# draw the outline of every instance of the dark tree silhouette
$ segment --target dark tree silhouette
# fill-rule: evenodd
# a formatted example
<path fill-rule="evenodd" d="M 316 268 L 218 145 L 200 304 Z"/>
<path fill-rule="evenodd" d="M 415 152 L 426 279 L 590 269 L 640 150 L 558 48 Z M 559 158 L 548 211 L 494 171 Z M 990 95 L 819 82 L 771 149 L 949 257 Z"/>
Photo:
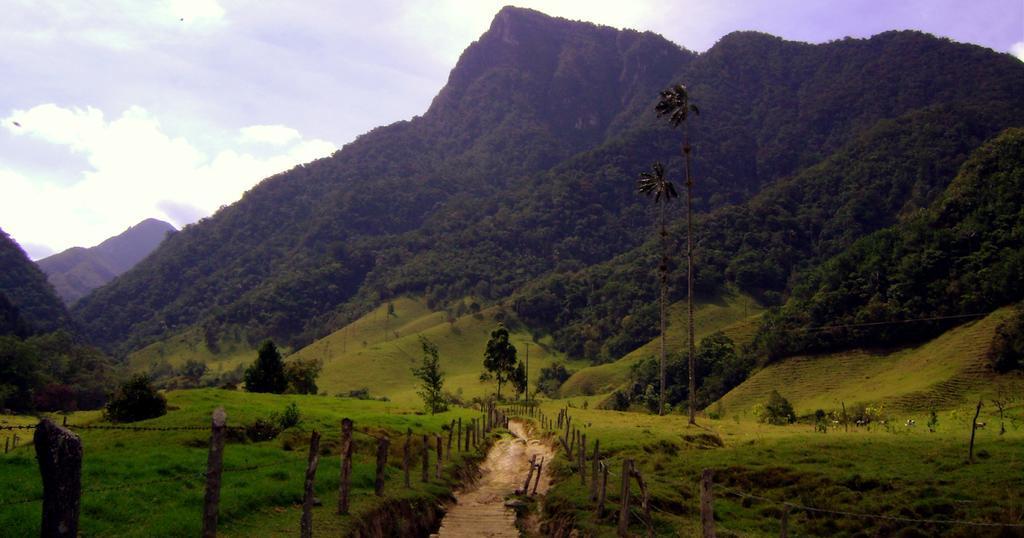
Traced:
<path fill-rule="evenodd" d="M 683 126 L 684 133 L 682 151 L 684 158 L 687 195 L 687 273 L 688 289 L 687 293 L 688 309 L 688 345 L 689 377 L 688 381 L 689 397 L 689 423 L 695 424 L 696 403 L 695 398 L 696 391 L 695 372 L 695 355 L 693 305 L 693 289 L 694 273 L 693 266 L 692 191 L 693 182 L 690 171 L 690 160 L 691 148 L 688 137 L 688 118 L 690 113 L 699 114 L 697 107 L 691 103 L 687 88 L 681 84 L 677 84 L 661 92 L 660 99 L 655 108 L 659 117 L 667 116 L 673 127 Z"/>
<path fill-rule="evenodd" d="M 517 364 L 517 349 L 510 343 L 508 330 L 504 327 L 499 327 L 492 332 L 490 338 L 486 345 L 484 361 L 484 366 L 487 371 L 492 373 L 498 384 L 497 395 L 500 400 L 501 386 L 512 378 Z"/>
<path fill-rule="evenodd" d="M 283 393 L 287 387 L 287 379 L 284 372 L 284 367 L 281 355 L 272 341 L 267 340 L 260 347 L 257 360 L 246 370 L 244 378 L 247 392 L 256 392 Z"/>
<path fill-rule="evenodd" d="M 668 270 L 668 245 L 665 212 L 666 206 L 670 200 L 678 197 L 674 184 L 666 179 L 664 166 L 659 161 L 652 166 L 652 171 L 641 173 L 638 182 L 638 189 L 641 194 L 652 196 L 659 209 L 659 232 L 662 251 L 662 257 L 658 267 L 659 271 L 660 289 L 659 307 L 660 311 L 660 384 L 658 413 L 663 416 L 666 397 L 666 341 Z"/>

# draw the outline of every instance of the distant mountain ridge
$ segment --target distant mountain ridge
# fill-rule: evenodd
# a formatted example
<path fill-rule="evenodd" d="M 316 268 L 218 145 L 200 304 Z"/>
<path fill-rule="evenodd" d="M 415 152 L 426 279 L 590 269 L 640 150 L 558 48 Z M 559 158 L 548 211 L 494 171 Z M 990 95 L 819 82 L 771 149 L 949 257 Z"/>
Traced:
<path fill-rule="evenodd" d="M 553 284 L 529 320 L 538 330 L 551 331 L 550 321 L 564 315 L 602 320 L 579 323 L 580 337 L 602 346 L 625 324 L 649 324 L 651 300 L 634 288 L 653 284 L 653 264 L 632 264 L 631 275 L 597 297 L 574 280 L 576 274 L 622 256 L 636 257 L 651 234 L 650 202 L 635 194 L 635 175 L 661 159 L 678 179 L 680 134 L 653 116 L 658 92 L 674 82 L 685 82 L 702 111 L 692 124 L 698 214 L 734 205 L 718 222 L 740 219 L 752 223 L 748 234 L 736 237 L 753 260 L 810 254 L 817 260 L 834 252 L 830 245 L 807 247 L 808 238 L 787 236 L 788 217 L 747 206 L 759 193 L 780 182 L 793 185 L 795 208 L 807 206 L 822 192 L 808 188 L 822 172 L 842 171 L 841 167 L 814 169 L 845 148 L 857 165 L 856 139 L 884 122 L 904 122 L 921 112 L 928 126 L 969 110 L 970 135 L 960 144 L 939 144 L 947 129 L 923 129 L 919 147 L 949 163 L 934 171 L 924 164 L 893 184 L 893 189 L 923 189 L 909 197 L 918 207 L 932 202 L 952 177 L 945 169 L 956 166 L 987 137 L 1022 122 L 1024 66 L 1012 56 L 915 32 L 887 32 L 869 39 L 846 39 L 821 45 L 789 42 L 757 32 L 733 32 L 703 54 L 691 53 L 657 35 L 569 21 L 518 8 L 504 8 L 484 35 L 467 49 L 425 115 L 372 130 L 333 155 L 268 178 L 215 215 L 174 235 L 137 267 L 75 304 L 74 313 L 96 343 L 123 353 L 190 327 L 200 326 L 211 343 L 228 330 L 240 328 L 252 341 L 269 336 L 296 348 L 355 318 L 383 300 L 405 293 L 423 294 L 432 307 L 469 294 L 489 303 L 509 299 L 537 282 Z M 816 213 L 802 217 L 829 232 L 821 237 L 840 247 L 895 220 L 903 203 L 861 207 L 847 191 Z M 752 280 L 748 268 L 716 260 L 717 283 L 729 280 L 784 294 L 789 275 L 780 273 L 766 283 Z M 864 166 L 862 185 L 875 185 L 890 172 Z M 761 217 L 777 231 L 762 239 Z M 699 254 L 721 246 L 698 243 Z M 900 129 L 895 145 L 908 140 Z M 827 218 L 830 206 L 842 219 Z M 836 182 L 841 190 L 859 185 Z M 629 338 L 647 338 L 642 330 Z"/>
<path fill-rule="evenodd" d="M 35 262 L 43 271 L 65 304 L 71 305 L 94 289 L 107 283 L 128 270 L 156 249 L 169 233 L 177 231 L 175 227 L 167 222 L 150 218 L 139 223 L 93 247 L 74 247 Z"/>

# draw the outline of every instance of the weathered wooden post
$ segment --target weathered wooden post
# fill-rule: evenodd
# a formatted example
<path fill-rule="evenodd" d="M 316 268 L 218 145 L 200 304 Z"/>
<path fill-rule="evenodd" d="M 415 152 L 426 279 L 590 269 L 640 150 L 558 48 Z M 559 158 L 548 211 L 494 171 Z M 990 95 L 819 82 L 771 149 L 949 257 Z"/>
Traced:
<path fill-rule="evenodd" d="M 790 508 L 787 504 L 782 512 L 780 522 L 780 538 L 788 538 L 788 519 L 790 511 Z"/>
<path fill-rule="evenodd" d="M 701 522 L 703 531 L 702 538 L 716 538 L 715 530 L 713 506 L 712 482 L 713 472 L 711 469 L 703 469 L 701 476 L 700 487 L 700 500 Z"/>
<path fill-rule="evenodd" d="M 337 513 L 343 515 L 348 513 L 349 505 L 349 496 L 351 476 L 353 445 L 352 440 L 353 422 L 350 418 L 344 418 L 341 423 L 341 442 L 340 455 L 341 463 L 339 483 L 339 492 Z"/>
<path fill-rule="evenodd" d="M 429 441 L 428 434 L 423 433 L 422 436 L 422 463 L 421 482 L 429 482 Z"/>
<path fill-rule="evenodd" d="M 221 479 L 223 468 L 223 454 L 226 430 L 226 414 L 223 407 L 218 407 L 212 415 L 211 433 L 206 476 L 206 488 L 204 502 L 203 529 L 203 538 L 215 537 L 219 510 L 219 502 Z"/>
<path fill-rule="evenodd" d="M 312 510 L 314 503 L 314 492 L 315 477 L 318 465 L 320 435 L 318 431 L 313 430 L 311 434 L 310 445 L 307 469 L 305 479 L 305 486 L 303 508 L 300 526 L 302 538 L 312 538 Z"/>
<path fill-rule="evenodd" d="M 376 468 L 375 491 L 376 496 L 384 496 L 385 470 L 387 461 L 390 439 L 385 433 L 382 437 L 378 438 L 378 443 L 376 459 Z"/>
<path fill-rule="evenodd" d="M 462 450 L 462 427 L 461 416 L 457 420 L 457 435 L 456 444 L 458 450 Z"/>
<path fill-rule="evenodd" d="M 536 455 L 531 457 L 529 464 L 529 470 L 522 491 L 522 495 L 529 495 L 530 487 L 532 480 L 533 475 L 536 465 L 535 466 Z"/>
<path fill-rule="evenodd" d="M 78 523 L 80 511 L 81 473 L 83 454 L 80 438 L 72 432 L 44 418 L 37 424 L 34 436 L 35 449 L 43 484 L 43 498 L 41 533 L 41 537 L 76 537 L 78 533 Z"/>
<path fill-rule="evenodd" d="M 579 446 L 579 464 L 581 485 L 586 486 L 587 483 L 586 478 L 586 438 L 585 434 L 581 434 L 581 440 Z"/>
<path fill-rule="evenodd" d="M 972 420 L 972 424 L 970 441 L 969 446 L 969 462 L 974 464 L 973 454 L 973 450 L 975 438 L 975 435 L 978 423 L 977 421 L 980 414 L 980 410 L 982 406 L 982 401 L 983 400 L 979 399 L 976 410 L 976 414 L 974 416 Z"/>
<path fill-rule="evenodd" d="M 4 452 L 6 455 L 9 451 L 10 437 L 5 437 L 5 447 Z"/>
<path fill-rule="evenodd" d="M 632 474 L 637 481 L 642 497 L 642 507 L 648 536 L 653 536 L 653 523 L 650 514 L 649 493 L 642 475 L 638 469 L 632 469 Z"/>
<path fill-rule="evenodd" d="M 599 439 L 595 439 L 595 445 L 592 457 L 592 470 L 591 493 L 591 501 L 596 501 L 598 496 L 599 478 L 598 480 L 599 472 L 599 459 L 600 455 L 599 448 Z"/>
<path fill-rule="evenodd" d="M 435 478 L 439 480 L 442 476 L 443 450 L 442 443 L 442 437 L 439 433 L 436 436 L 436 465 Z"/>
<path fill-rule="evenodd" d="M 605 509 L 606 494 L 609 471 L 609 466 L 603 462 L 600 464 L 601 474 L 601 481 L 598 500 L 596 508 L 596 514 L 598 518 L 603 517 Z"/>
<path fill-rule="evenodd" d="M 472 419 L 466 422 L 465 437 L 465 447 L 464 451 L 469 453 L 470 447 L 471 430 L 472 424 Z"/>
<path fill-rule="evenodd" d="M 410 479 L 410 448 L 412 432 L 411 433 L 411 428 L 407 428 L 407 433 L 404 445 L 403 446 L 403 458 L 402 462 L 404 477 L 404 484 L 406 488 L 411 488 Z"/>
<path fill-rule="evenodd" d="M 541 476 L 542 471 L 544 462 L 544 458 L 543 456 L 537 466 L 537 472 L 533 488 L 533 494 L 536 494 L 539 483 Z"/>
<path fill-rule="evenodd" d="M 446 451 L 449 461 L 451 458 L 452 444 L 454 431 L 455 427 L 455 421 L 454 418 L 449 426 Z"/>
<path fill-rule="evenodd" d="M 618 524 L 618 536 L 623 537 L 628 536 L 628 530 L 630 513 L 629 509 L 630 499 L 630 489 L 631 471 L 633 463 L 633 459 L 624 459 L 622 466 L 622 471 L 620 495 L 620 510 Z"/>

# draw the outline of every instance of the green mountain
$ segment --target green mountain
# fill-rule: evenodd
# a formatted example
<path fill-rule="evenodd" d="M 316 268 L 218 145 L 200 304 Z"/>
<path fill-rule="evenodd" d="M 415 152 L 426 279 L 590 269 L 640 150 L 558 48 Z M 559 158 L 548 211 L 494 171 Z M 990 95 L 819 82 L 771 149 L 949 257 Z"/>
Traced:
<path fill-rule="evenodd" d="M 913 32 L 890 32 L 867 39 L 808 45 L 750 32 L 731 33 L 704 54 L 693 54 L 654 34 L 625 31 L 548 17 L 535 11 L 505 7 L 485 34 L 467 49 L 424 116 L 370 131 L 332 156 L 268 178 L 233 205 L 169 238 L 138 266 L 76 303 L 73 313 L 96 343 L 123 353 L 190 328 L 200 328 L 209 344 L 239 331 L 252 342 L 270 336 L 296 349 L 358 318 L 382 300 L 408 293 L 424 295 L 431 309 L 468 295 L 489 303 L 516 297 L 514 308 L 536 331 L 556 331 L 556 347 L 580 357 L 586 342 L 606 358 L 618 358 L 649 339 L 654 314 L 649 202 L 634 194 L 634 177 L 657 159 L 679 176 L 678 135 L 653 116 L 658 91 L 679 80 L 687 83 L 702 112 L 691 125 L 698 188 L 695 206 L 703 218 L 728 223 L 727 213 L 759 215 L 738 238 L 757 247 L 762 223 L 787 224 L 754 202 L 765 192 L 801 193 L 831 173 L 837 192 L 824 187 L 793 198 L 793 208 L 805 208 L 830 193 L 812 215 L 823 231 L 794 239 L 773 230 L 768 244 L 792 245 L 795 265 L 805 251 L 822 258 L 868 232 L 895 223 L 902 211 L 929 204 L 968 152 L 1003 127 L 1022 124 L 1021 63 L 1010 56 Z M 783 291 L 792 267 L 766 283 L 750 282 L 706 239 L 699 245 L 705 256 L 723 258 L 699 277 L 708 293 L 732 280 L 748 291 Z M 848 180 L 843 168 L 853 162 L 869 169 L 876 164 L 862 155 L 867 148 L 894 164 L 913 154 L 915 168 L 858 172 L 860 179 Z M 856 209 L 856 185 L 892 187 L 879 195 L 892 199 L 864 213 Z M 832 207 L 847 208 L 861 228 L 840 227 Z M 821 234 L 838 237 L 831 248 L 819 246 Z M 882 153 L 875 144 L 894 144 Z"/>
<path fill-rule="evenodd" d="M 917 211 L 900 223 L 863 237 L 848 249 L 803 275 L 786 305 L 770 313 L 762 325 L 757 338 L 768 359 L 858 347 L 899 346 L 928 339 L 967 319 L 982 317 L 1024 297 L 1024 129 L 1008 129 L 973 153 L 943 195 L 929 208 Z"/>
<path fill-rule="evenodd" d="M 40 269 L 31 261 L 23 250 L 13 239 L 0 229 L 0 317 L 3 329 L 0 334 L 13 334 L 24 336 L 30 333 L 41 333 L 70 328 L 72 324 L 69 314 Z"/>
<path fill-rule="evenodd" d="M 36 262 L 46 275 L 62 300 L 67 304 L 72 304 L 92 290 L 112 280 L 132 267 L 154 250 L 168 234 L 177 230 L 170 224 L 156 219 L 147 219 L 108 239 L 97 245 L 89 248 L 74 247 L 40 260 Z"/>

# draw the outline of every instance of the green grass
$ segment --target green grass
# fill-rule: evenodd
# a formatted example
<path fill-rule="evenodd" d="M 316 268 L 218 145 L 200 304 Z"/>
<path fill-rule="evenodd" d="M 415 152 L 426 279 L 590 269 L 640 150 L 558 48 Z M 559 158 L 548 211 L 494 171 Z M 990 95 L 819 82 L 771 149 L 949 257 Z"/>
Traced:
<path fill-rule="evenodd" d="M 382 305 L 362 318 L 296 352 L 292 357 L 315 358 L 323 360 L 323 368 L 318 383 L 320 390 L 335 394 L 363 388 L 368 388 L 372 396 L 387 396 L 391 401 L 405 405 L 414 405 L 420 401 L 416 392 L 418 383 L 410 370 L 421 363 L 422 353 L 419 337 L 424 336 L 437 345 L 445 378 L 445 389 L 467 400 L 494 392 L 496 386 L 494 382 L 483 383 L 479 381 L 485 347 L 491 331 L 500 324 L 501 309 L 494 307 L 460 317 L 449 325 L 443 313 L 430 311 L 421 300 L 406 297 L 393 301 L 396 316 L 386 319 L 386 305 Z M 519 358 L 524 359 L 529 344 L 529 374 L 532 382 L 539 374 L 540 369 L 556 361 L 566 362 L 570 368 L 582 367 L 582 362 L 568 361 L 543 339 L 536 342 L 528 332 L 510 323 L 510 339 L 517 349 Z M 503 393 L 508 394 L 509 388 L 504 386 Z"/>
<path fill-rule="evenodd" d="M 219 343 L 219 349 L 215 352 L 208 347 L 200 329 L 192 328 L 185 331 L 149 345 L 129 354 L 128 359 L 128 368 L 134 372 L 147 371 L 156 364 L 165 361 L 172 366 L 179 367 L 191 359 L 206 363 L 211 373 L 220 373 L 233 370 L 240 365 L 249 365 L 257 355 L 257 351 L 238 335 L 224 336 Z"/>
<path fill-rule="evenodd" d="M 990 425 L 977 433 L 975 465 L 966 464 L 971 409 L 963 405 L 941 416 L 937 432 L 930 434 L 919 420 L 919 427 L 814 433 L 810 425 L 771 426 L 746 420 L 700 420 L 700 426 L 688 426 L 684 416 L 672 415 L 666 417 L 590 409 L 570 409 L 574 424 L 584 426 L 590 451 L 598 438 L 611 469 L 608 484 L 608 512 L 602 520 L 595 517 L 587 488 L 581 487 L 574 465 L 560 455 L 553 466 L 557 481 L 544 503 L 548 517 L 572 522 L 582 535 L 614 536 L 622 459 L 635 459 L 649 487 L 656 535 L 699 536 L 698 478 L 702 469 L 713 469 L 718 486 L 815 508 L 901 517 L 1012 523 L 1024 523 L 1024 405 L 1018 402 L 1007 423 L 1008 433 L 1000 437 L 994 408 L 984 407 L 981 419 Z M 798 536 L 1001 536 L 992 529 L 899 523 L 837 516 L 822 517 L 795 510 L 790 517 L 790 534 Z M 718 536 L 778 536 L 779 506 L 775 504 L 739 499 L 718 488 L 714 494 Z M 553 418 L 564 401 L 544 403 L 545 414 Z M 642 536 L 643 527 L 634 515 L 631 532 Z M 632 487 L 634 497 L 639 494 L 635 483 Z"/>
<path fill-rule="evenodd" d="M 725 415 L 748 414 L 754 405 L 765 402 L 772 390 L 777 390 L 793 404 L 797 414 L 813 413 L 815 409 L 838 410 L 844 401 L 848 407 L 857 403 L 880 405 L 891 410 L 924 412 L 933 409 L 945 409 L 957 406 L 994 382 L 996 377 L 988 372 L 985 356 L 996 328 L 1010 313 L 1010 309 L 1002 309 L 982 319 L 962 325 L 922 345 L 888 353 L 861 351 L 852 351 L 820 356 L 791 358 L 765 367 L 721 398 L 720 403 Z M 708 409 L 716 409 L 716 403 Z"/>
<path fill-rule="evenodd" d="M 275 440 L 260 443 L 229 442 L 224 451 L 224 472 L 219 525 L 222 535 L 295 535 L 298 531 L 299 513 L 308 448 L 309 430 L 315 428 L 324 433 L 315 493 L 324 503 L 313 511 L 318 533 L 344 534 L 350 531 L 355 516 L 336 516 L 338 473 L 337 453 L 341 418 L 353 418 L 358 429 L 393 433 L 389 462 L 392 466 L 401 461 L 401 440 L 396 434 L 410 427 L 416 432 L 440 432 L 442 425 L 457 417 L 477 417 L 478 413 L 460 408 L 435 416 L 415 414 L 416 409 L 383 402 L 353 400 L 321 396 L 285 396 L 206 389 L 168 392 L 169 414 L 136 425 L 168 427 L 208 425 L 213 408 L 224 405 L 230 425 L 241 425 L 284 409 L 289 402 L 296 402 L 304 421 Z M 204 488 L 201 473 L 205 471 L 208 437 L 207 431 L 161 432 L 136 432 L 79 430 L 84 449 L 82 510 L 80 528 L 83 536 L 197 536 L 200 531 Z M 2 506 L 13 500 L 37 498 L 42 492 L 33 446 L 25 445 L 0 458 L 0 476 L 4 485 L 0 490 L 0 534 L 12 536 L 38 535 L 41 502 Z M 366 513 L 384 502 L 372 494 L 374 440 L 356 434 L 352 514 Z M 410 491 L 402 489 L 400 469 L 388 467 L 387 498 L 427 499 L 431 502 L 447 495 L 453 485 L 449 479 L 422 484 L 417 480 Z M 70 425 L 98 421 L 99 412 L 83 412 L 68 417 Z M 28 417 L 2 417 L 6 421 L 31 422 Z M 157 479 L 165 482 L 139 485 Z M 32 437 L 29 429 L 21 437 Z"/>
<path fill-rule="evenodd" d="M 699 301 L 695 303 L 694 313 L 695 341 L 699 340 L 717 331 L 722 331 L 736 342 L 737 346 L 750 341 L 754 335 L 763 308 L 748 296 L 735 292 L 728 292 L 713 301 Z M 659 356 L 660 338 L 656 337 L 642 346 L 613 362 L 579 369 L 561 388 L 562 395 L 567 397 L 611 392 L 628 381 L 632 366 L 646 358 Z M 673 303 L 668 309 L 669 319 L 666 342 L 669 353 L 686 349 L 687 306 L 685 301 Z"/>

